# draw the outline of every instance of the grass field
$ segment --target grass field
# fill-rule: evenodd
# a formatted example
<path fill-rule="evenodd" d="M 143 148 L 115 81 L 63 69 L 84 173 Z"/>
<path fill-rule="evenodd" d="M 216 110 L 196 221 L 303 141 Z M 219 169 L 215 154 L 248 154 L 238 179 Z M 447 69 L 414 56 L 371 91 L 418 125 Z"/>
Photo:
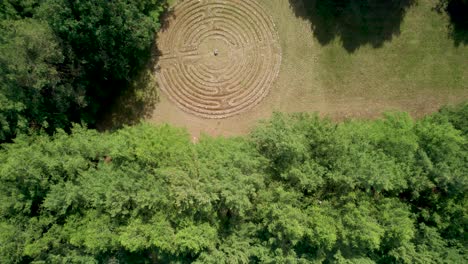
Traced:
<path fill-rule="evenodd" d="M 417 117 L 436 110 L 442 105 L 460 102 L 468 99 L 468 45 L 464 42 L 456 42 L 451 36 L 450 20 L 446 12 L 436 12 L 437 0 L 418 0 L 412 3 L 403 1 L 399 9 L 391 10 L 385 5 L 376 5 L 366 9 L 351 6 L 332 16 L 335 20 L 330 20 L 330 8 L 325 5 L 317 6 L 317 1 L 307 1 L 307 7 L 298 0 L 258 0 L 272 17 L 279 35 L 283 55 L 280 73 L 269 94 L 260 104 L 248 111 L 230 118 L 215 120 L 205 119 L 183 112 L 169 100 L 164 93 L 160 93 L 160 100 L 149 120 L 156 123 L 166 122 L 178 126 L 185 126 L 195 137 L 202 132 L 215 135 L 236 135 L 246 133 L 260 119 L 268 118 L 273 111 L 292 112 L 317 112 L 337 120 L 348 118 L 375 118 L 385 111 L 407 111 Z M 324 3 L 332 0 L 320 0 Z"/>

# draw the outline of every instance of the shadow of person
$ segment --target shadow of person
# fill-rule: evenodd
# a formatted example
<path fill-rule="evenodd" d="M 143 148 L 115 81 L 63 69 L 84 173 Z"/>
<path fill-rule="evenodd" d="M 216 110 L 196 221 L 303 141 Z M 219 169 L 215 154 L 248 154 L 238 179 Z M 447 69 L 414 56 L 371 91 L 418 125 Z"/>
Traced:
<path fill-rule="evenodd" d="M 302 17 L 311 21 L 312 28 L 314 35 L 321 44 L 325 45 L 329 43 L 338 36 L 344 48 L 349 52 L 353 52 L 363 45 L 369 44 L 376 48 L 381 47 L 385 41 L 390 41 L 394 35 L 400 34 L 400 27 L 407 9 L 413 4 L 414 0 L 290 0 L 290 4 L 295 12 L 296 16 Z"/>

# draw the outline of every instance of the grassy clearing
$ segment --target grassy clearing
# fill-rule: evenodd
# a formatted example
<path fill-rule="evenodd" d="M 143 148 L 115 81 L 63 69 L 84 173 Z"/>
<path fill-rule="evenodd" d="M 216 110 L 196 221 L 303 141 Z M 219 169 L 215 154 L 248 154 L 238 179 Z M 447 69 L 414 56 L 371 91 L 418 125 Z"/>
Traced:
<path fill-rule="evenodd" d="M 337 38 L 329 44 L 321 47 L 319 53 L 320 75 L 324 85 L 328 87 L 327 91 L 331 94 L 337 93 L 349 96 L 364 94 L 368 97 L 404 98 L 422 92 L 431 95 L 449 96 L 459 94 L 466 95 L 468 79 L 468 48 L 461 45 L 457 47 L 449 36 L 448 17 L 444 14 L 437 13 L 433 9 L 437 1 L 421 0 L 409 8 L 403 21 L 400 26 L 400 33 L 393 36 L 391 40 L 383 43 L 382 47 L 375 48 L 370 45 L 361 46 L 355 52 L 348 52 L 342 45 L 342 41 Z"/>
<path fill-rule="evenodd" d="M 435 10 L 438 0 L 419 0 L 404 7 L 404 12 L 397 11 L 391 16 L 383 15 L 388 7 L 375 6 L 365 14 L 369 19 L 364 18 L 350 28 L 346 28 L 324 39 L 317 35 L 320 24 L 302 9 L 299 0 L 259 0 L 273 18 L 280 37 L 283 55 L 283 60 L 279 77 L 267 98 L 255 108 L 238 116 L 220 120 L 208 120 L 195 117 L 181 111 L 162 94 L 151 120 L 158 123 L 165 122 L 180 126 L 186 126 L 192 134 L 197 135 L 201 132 L 228 135 L 245 133 L 260 119 L 269 117 L 273 111 L 292 112 L 309 112 L 318 111 L 335 119 L 352 118 L 373 118 L 385 111 L 397 110 L 410 112 L 413 116 L 419 116 L 437 109 L 442 105 L 468 100 L 468 45 L 462 42 L 457 45 L 451 35 L 450 20 L 446 12 L 439 13 Z M 362 19 L 353 14 L 343 13 L 344 18 L 352 17 Z M 346 23 L 340 27 L 348 26 L 345 19 L 334 23 Z M 387 21 L 378 21 L 380 15 Z"/>

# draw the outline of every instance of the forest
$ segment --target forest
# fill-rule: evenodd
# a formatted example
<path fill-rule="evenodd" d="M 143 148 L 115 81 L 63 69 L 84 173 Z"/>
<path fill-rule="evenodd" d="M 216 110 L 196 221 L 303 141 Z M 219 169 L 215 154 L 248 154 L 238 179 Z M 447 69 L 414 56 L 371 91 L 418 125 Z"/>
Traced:
<path fill-rule="evenodd" d="M 155 33 L 168 6 L 165 0 L 70 1 L 66 0 L 3 0 L 0 7 L 0 263 L 350 263 L 468 263 L 468 103 L 443 107 L 438 112 L 416 119 L 403 112 L 391 112 L 376 120 L 349 120 L 337 122 L 313 113 L 277 114 L 261 122 L 248 135 L 228 138 L 204 136 L 195 144 L 186 129 L 143 122 L 111 131 L 96 131 L 99 115 L 113 100 L 130 88 L 134 79 L 152 61 Z M 453 0 L 464 5 L 464 0 Z"/>
<path fill-rule="evenodd" d="M 394 113 L 376 121 L 350 121 L 337 124 L 314 115 L 302 114 L 287 115 L 279 114 L 261 124 L 248 137 L 228 138 L 204 137 L 194 145 L 186 131 L 165 125 L 157 126 L 144 123 L 109 133 L 101 133 L 75 124 L 70 134 L 60 129 L 52 137 L 43 133 L 18 136 L 13 143 L 3 145 L 0 154 L 0 263 L 425 263 L 465 263 L 468 259 L 466 230 L 468 222 L 468 141 L 468 103 L 454 108 L 446 108 L 435 114 L 416 121 L 403 113 Z"/>

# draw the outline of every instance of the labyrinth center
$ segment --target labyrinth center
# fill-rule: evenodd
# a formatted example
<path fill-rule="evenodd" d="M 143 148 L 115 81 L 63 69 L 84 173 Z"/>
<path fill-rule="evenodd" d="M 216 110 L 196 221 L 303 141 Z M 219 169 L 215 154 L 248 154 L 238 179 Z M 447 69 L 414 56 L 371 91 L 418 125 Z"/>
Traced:
<path fill-rule="evenodd" d="M 158 39 L 158 47 L 161 53 L 158 62 L 156 73 L 160 88 L 167 94 L 172 101 L 185 111 L 206 118 L 224 118 L 234 115 L 251 108 L 260 102 L 268 93 L 271 86 L 278 74 L 281 62 L 281 49 L 276 31 L 272 20 L 255 0 L 185 0 L 174 7 L 172 15 L 167 20 L 167 28 L 159 32 Z"/>

